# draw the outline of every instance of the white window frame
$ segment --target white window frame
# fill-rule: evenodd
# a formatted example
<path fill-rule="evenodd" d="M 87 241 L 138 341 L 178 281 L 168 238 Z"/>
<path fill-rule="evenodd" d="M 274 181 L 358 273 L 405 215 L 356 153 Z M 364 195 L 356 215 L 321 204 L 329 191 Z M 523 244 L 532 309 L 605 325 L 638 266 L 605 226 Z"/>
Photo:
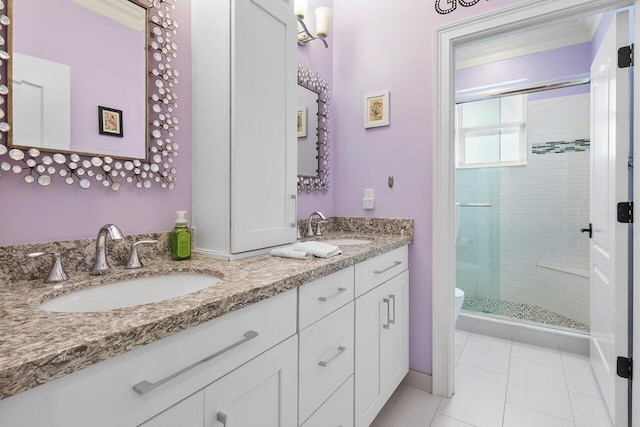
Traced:
<path fill-rule="evenodd" d="M 508 122 L 492 125 L 468 127 L 466 129 L 462 125 L 462 107 L 464 104 L 456 104 L 456 130 L 455 135 L 456 149 L 456 164 L 458 169 L 463 169 L 510 166 L 523 166 L 527 164 L 527 140 L 526 136 L 527 100 L 527 95 L 522 95 L 523 103 L 522 108 L 523 120 L 516 122 Z M 514 128 L 519 128 L 519 159 L 514 161 L 503 161 L 476 163 L 466 163 L 465 148 L 465 135 L 470 132 L 474 132 L 492 130 L 499 131 Z"/>

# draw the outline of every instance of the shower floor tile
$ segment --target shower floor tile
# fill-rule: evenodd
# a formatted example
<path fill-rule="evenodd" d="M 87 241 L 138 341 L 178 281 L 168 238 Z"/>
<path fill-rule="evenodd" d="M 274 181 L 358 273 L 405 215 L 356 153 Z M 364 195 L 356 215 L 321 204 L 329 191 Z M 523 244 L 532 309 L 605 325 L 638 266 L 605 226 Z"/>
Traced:
<path fill-rule="evenodd" d="M 540 307 L 531 305 L 471 296 L 465 296 L 465 298 L 462 309 L 471 312 L 485 313 L 503 316 L 514 319 L 524 320 L 549 325 L 572 329 L 580 331 L 589 332 L 589 325 L 584 324 Z"/>

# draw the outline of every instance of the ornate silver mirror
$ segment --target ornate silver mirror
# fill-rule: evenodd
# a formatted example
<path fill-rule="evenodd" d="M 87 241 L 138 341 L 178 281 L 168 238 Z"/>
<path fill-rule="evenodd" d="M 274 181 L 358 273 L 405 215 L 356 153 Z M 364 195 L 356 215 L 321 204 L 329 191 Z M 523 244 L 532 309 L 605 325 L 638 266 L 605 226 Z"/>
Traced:
<path fill-rule="evenodd" d="M 172 164 L 178 153 L 178 144 L 172 140 L 179 123 L 176 113 L 178 106 L 175 90 L 180 72 L 171 64 L 177 59 L 178 45 L 175 40 L 180 24 L 172 17 L 178 0 L 85 0 L 0 0 L 0 138 L 0 175 L 10 173 L 22 175 L 25 182 L 48 186 L 58 179 L 88 189 L 94 182 L 117 191 L 123 183 L 130 183 L 138 188 L 159 187 L 173 189 L 177 180 L 176 171 Z"/>
<path fill-rule="evenodd" d="M 318 73 L 314 74 L 310 70 L 298 65 L 298 103 L 297 120 L 298 126 L 297 130 L 298 136 L 298 191 L 310 193 L 315 190 L 314 192 L 327 191 L 329 186 L 329 172 L 330 168 L 329 155 L 330 138 L 329 113 L 329 88 L 327 83 Z"/>

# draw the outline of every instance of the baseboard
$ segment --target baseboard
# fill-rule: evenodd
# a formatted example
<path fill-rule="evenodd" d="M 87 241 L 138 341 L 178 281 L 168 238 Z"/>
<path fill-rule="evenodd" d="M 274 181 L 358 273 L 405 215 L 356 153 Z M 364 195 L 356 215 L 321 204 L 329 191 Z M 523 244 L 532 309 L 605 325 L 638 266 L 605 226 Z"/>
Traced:
<path fill-rule="evenodd" d="M 432 393 L 432 376 L 418 371 L 413 370 L 409 370 L 409 371 L 400 384 L 407 386 L 415 388 L 425 392 Z"/>

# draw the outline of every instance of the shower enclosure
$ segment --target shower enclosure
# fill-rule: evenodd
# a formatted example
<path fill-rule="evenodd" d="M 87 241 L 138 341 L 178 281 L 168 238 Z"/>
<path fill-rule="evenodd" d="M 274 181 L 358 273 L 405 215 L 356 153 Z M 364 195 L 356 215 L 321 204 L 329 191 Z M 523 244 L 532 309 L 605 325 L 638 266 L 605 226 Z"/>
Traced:
<path fill-rule="evenodd" d="M 589 332 L 589 236 L 580 231 L 589 225 L 589 96 L 587 84 L 584 93 L 566 95 L 549 92 L 544 96 L 525 95 L 523 114 L 525 125 L 524 160 L 510 165 L 488 164 L 484 158 L 476 164 L 470 145 L 489 147 L 493 140 L 499 146 L 511 143 L 503 131 L 490 129 L 485 125 L 481 134 L 467 130 L 466 164 L 456 170 L 456 192 L 458 233 L 456 239 L 456 286 L 465 292 L 463 312 L 502 317 L 580 332 Z M 510 105 L 497 105 L 498 116 L 505 115 L 504 110 Z M 464 121 L 463 104 L 458 111 Z M 482 110 L 485 115 L 491 106 L 484 106 Z M 458 143 L 458 151 L 466 149 Z"/>

